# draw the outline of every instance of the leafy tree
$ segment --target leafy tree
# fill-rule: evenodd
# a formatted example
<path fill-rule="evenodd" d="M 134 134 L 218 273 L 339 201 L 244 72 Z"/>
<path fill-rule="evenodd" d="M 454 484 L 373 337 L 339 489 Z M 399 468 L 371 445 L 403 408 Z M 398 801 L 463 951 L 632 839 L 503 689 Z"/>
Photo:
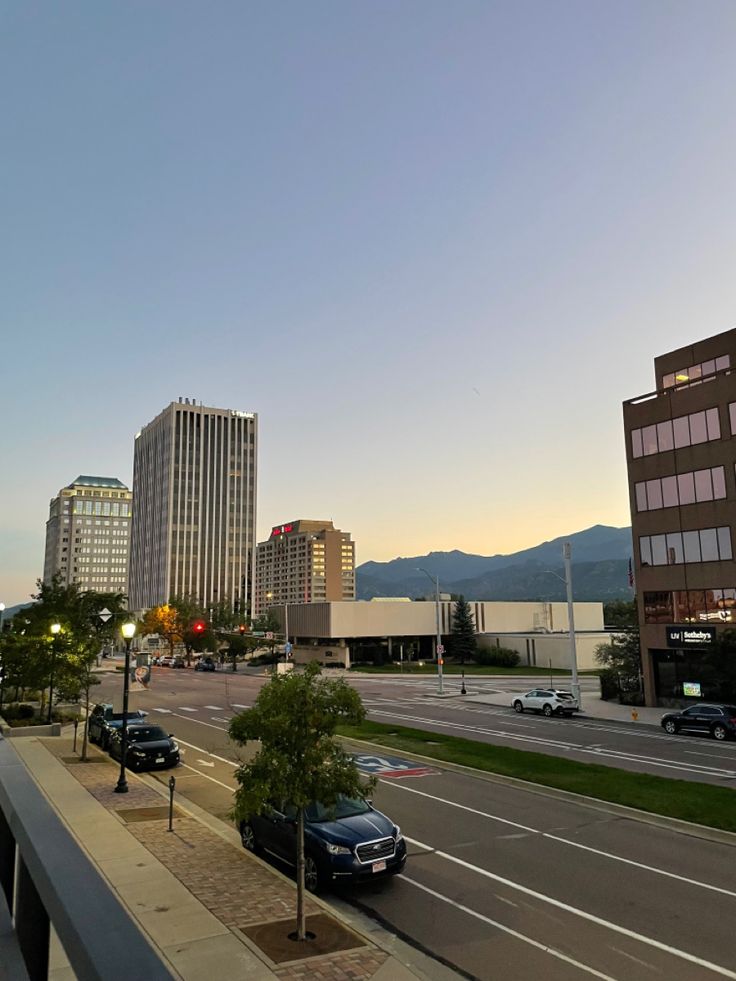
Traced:
<path fill-rule="evenodd" d="M 703 655 L 704 679 L 723 701 L 736 702 L 736 629 L 730 628 L 718 634 L 714 643 Z"/>
<path fill-rule="evenodd" d="M 624 601 L 626 600 L 614 600 L 603 604 L 604 622 L 607 626 L 613 627 L 636 628 L 638 624 L 638 617 L 636 600 Z"/>
<path fill-rule="evenodd" d="M 466 658 L 473 660 L 477 649 L 477 641 L 473 617 L 470 605 L 461 595 L 455 604 L 452 620 L 450 644 L 453 656 L 460 659 L 461 664 L 465 663 Z"/>
<path fill-rule="evenodd" d="M 296 812 L 297 878 L 297 940 L 306 940 L 304 902 L 304 810 L 311 802 L 319 802 L 330 808 L 341 795 L 364 799 L 373 784 L 363 784 L 353 759 L 344 751 L 334 735 L 338 723 L 359 724 L 366 716 L 359 694 L 341 679 L 336 681 L 320 679 L 320 666 L 311 662 L 301 674 L 276 675 L 260 690 L 254 706 L 230 720 L 229 734 L 234 741 L 242 745 L 259 740 L 258 754 L 249 762 L 242 764 L 235 773 L 239 786 L 235 793 L 233 815 L 236 820 L 246 820 L 269 809 L 269 801 L 282 801 L 293 806 Z"/>
<path fill-rule="evenodd" d="M 169 651 L 172 656 L 176 645 L 183 641 L 183 630 L 178 609 L 170 604 L 162 604 L 147 611 L 141 622 L 141 633 L 145 635 L 150 634 L 157 634 L 164 638 L 169 647 Z"/>

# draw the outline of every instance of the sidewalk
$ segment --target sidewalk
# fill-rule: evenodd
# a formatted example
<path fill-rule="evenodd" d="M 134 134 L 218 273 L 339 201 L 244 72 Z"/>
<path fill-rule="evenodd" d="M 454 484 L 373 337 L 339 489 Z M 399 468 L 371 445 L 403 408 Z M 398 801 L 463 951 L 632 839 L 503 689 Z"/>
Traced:
<path fill-rule="evenodd" d="M 582 710 L 573 717 L 583 719 L 587 718 L 601 720 L 635 723 L 639 725 L 660 725 L 660 721 L 667 709 L 638 706 L 634 707 L 601 700 L 597 693 L 583 691 L 582 696 Z M 469 694 L 465 696 L 457 696 L 465 702 L 475 702 L 507 707 L 511 711 L 512 693 L 504 692 L 494 694 L 472 694 L 472 682 L 466 682 Z M 520 691 L 527 690 L 520 687 Z"/>
<path fill-rule="evenodd" d="M 174 976 L 189 981 L 216 978 L 293 981 L 312 978 L 326 981 L 449 981 L 458 975 L 398 939 L 357 914 L 339 912 L 316 897 L 306 899 L 307 927 L 317 934 L 317 940 L 304 946 L 284 938 L 295 926 L 296 892 L 294 882 L 242 848 L 237 831 L 188 802 L 177 801 L 172 833 L 168 832 L 168 793 L 156 779 L 128 774 L 129 794 L 114 794 L 118 768 L 95 747 L 90 747 L 90 762 L 83 765 L 73 753 L 70 737 L 53 738 L 21 737 L 12 742 L 38 785 Z M 52 943 L 50 981 L 75 981 L 74 973 L 58 943 Z"/>

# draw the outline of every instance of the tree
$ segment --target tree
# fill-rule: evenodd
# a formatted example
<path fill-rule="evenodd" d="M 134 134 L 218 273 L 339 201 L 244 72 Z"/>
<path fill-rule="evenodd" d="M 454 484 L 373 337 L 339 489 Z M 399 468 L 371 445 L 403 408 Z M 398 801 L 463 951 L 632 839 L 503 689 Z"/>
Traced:
<path fill-rule="evenodd" d="M 175 645 L 183 641 L 183 631 L 179 611 L 172 604 L 162 604 L 147 611 L 141 622 L 141 631 L 142 635 L 157 634 L 164 638 L 169 647 L 169 652 L 173 656 Z"/>
<path fill-rule="evenodd" d="M 736 629 L 730 628 L 718 634 L 712 646 L 703 653 L 704 680 L 712 689 L 715 695 L 725 701 L 732 702 L 736 701 Z"/>
<path fill-rule="evenodd" d="M 627 679 L 634 679 L 639 680 L 641 672 L 641 664 L 640 641 L 638 627 L 625 633 L 614 635 L 609 643 L 598 645 L 595 650 L 595 660 L 605 668 Z"/>
<path fill-rule="evenodd" d="M 254 740 L 260 743 L 257 754 L 250 762 L 242 764 L 235 773 L 239 785 L 235 793 L 233 816 L 236 820 L 246 820 L 256 814 L 268 812 L 269 801 L 284 801 L 296 809 L 297 878 L 297 940 L 306 940 L 304 902 L 304 810 L 311 802 L 319 802 L 330 808 L 340 796 L 365 799 L 374 783 L 363 784 L 353 758 L 345 753 L 334 735 L 338 724 L 359 724 L 366 716 L 359 694 L 341 679 L 336 681 L 320 679 L 320 667 L 312 662 L 300 674 L 276 675 L 261 689 L 253 707 L 232 718 L 229 728 L 230 737 L 242 746 Z"/>
<path fill-rule="evenodd" d="M 637 604 L 635 599 L 630 601 L 620 600 L 614 600 L 604 604 L 604 623 L 610 627 L 636 628 L 638 624 Z"/>
<path fill-rule="evenodd" d="M 459 657 L 461 664 L 465 664 L 465 659 L 473 659 L 477 649 L 477 641 L 473 617 L 470 604 L 460 595 L 455 604 L 452 620 L 451 633 L 451 651 L 454 657 Z"/>

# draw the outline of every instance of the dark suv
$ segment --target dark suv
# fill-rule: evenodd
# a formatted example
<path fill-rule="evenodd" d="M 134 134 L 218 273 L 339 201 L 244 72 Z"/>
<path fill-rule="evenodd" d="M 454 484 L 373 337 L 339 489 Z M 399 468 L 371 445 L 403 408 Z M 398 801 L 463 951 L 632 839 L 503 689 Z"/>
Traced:
<path fill-rule="evenodd" d="M 331 809 L 315 802 L 305 809 L 305 886 L 312 893 L 334 882 L 373 879 L 402 872 L 406 861 L 406 844 L 398 826 L 364 800 L 341 797 Z M 265 851 L 293 866 L 296 862 L 296 810 L 290 805 L 273 805 L 267 814 L 253 817 L 240 823 L 240 835 L 244 847 L 254 852 Z"/>
<path fill-rule="evenodd" d="M 101 703 L 94 706 L 88 720 L 88 737 L 90 742 L 98 744 L 104 749 L 108 748 L 111 736 L 121 727 L 124 716 L 123 712 L 117 713 L 113 712 L 113 705 L 106 703 Z M 139 710 L 133 711 L 128 710 L 127 719 L 129 724 L 141 722 L 145 720 L 147 713 Z"/>
<path fill-rule="evenodd" d="M 697 704 L 678 712 L 666 713 L 661 720 L 661 724 L 667 733 L 676 735 L 679 731 L 708 733 L 714 738 L 721 741 L 736 735 L 736 706 L 720 704 Z"/>

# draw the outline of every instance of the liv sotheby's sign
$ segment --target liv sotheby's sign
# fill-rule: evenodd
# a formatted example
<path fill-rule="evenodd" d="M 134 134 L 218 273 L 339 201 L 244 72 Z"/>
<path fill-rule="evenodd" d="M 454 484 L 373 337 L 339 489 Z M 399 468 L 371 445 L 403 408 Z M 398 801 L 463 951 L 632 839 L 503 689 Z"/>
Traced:
<path fill-rule="evenodd" d="M 716 633 L 716 628 L 708 626 L 694 627 L 681 627 L 669 626 L 666 628 L 667 634 L 667 641 L 668 647 L 674 648 L 701 647 L 710 645 L 715 641 Z"/>

